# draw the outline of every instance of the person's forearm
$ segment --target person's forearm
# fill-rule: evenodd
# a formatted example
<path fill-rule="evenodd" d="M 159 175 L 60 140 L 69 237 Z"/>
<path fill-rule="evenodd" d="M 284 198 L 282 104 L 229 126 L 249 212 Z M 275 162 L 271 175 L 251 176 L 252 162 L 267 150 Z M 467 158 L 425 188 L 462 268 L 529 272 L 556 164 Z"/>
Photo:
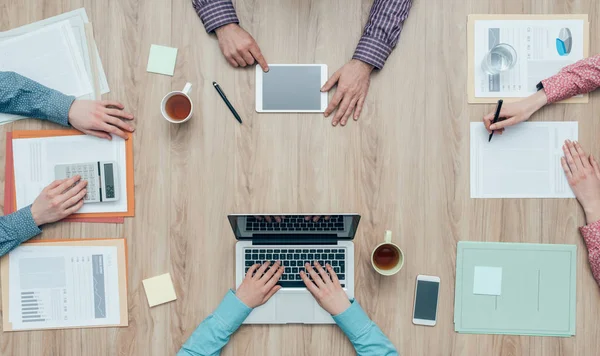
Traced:
<path fill-rule="evenodd" d="M 21 75 L 13 72 L 0 72 L 0 113 L 12 114 L 47 120 L 60 124 L 64 126 L 69 126 L 68 115 L 71 105 L 76 97 L 65 95 Z"/>
<path fill-rule="evenodd" d="M 589 262 L 591 269 L 593 275 L 597 283 L 600 285 L 600 221 L 588 222 L 589 224 L 580 228 L 580 232 L 581 232 L 588 250 L 589 258 Z"/>
<path fill-rule="evenodd" d="M 579 61 L 562 69 L 559 73 L 547 79 L 541 81 L 549 101 L 547 102 L 552 103 L 595 90 L 596 88 L 600 87 L 600 55 L 596 55 Z"/>
<path fill-rule="evenodd" d="M 33 219 L 30 205 L 14 213 L 0 217 L 0 256 L 3 256 L 12 250 L 20 244 L 41 233 L 41 231 Z"/>
<path fill-rule="evenodd" d="M 346 334 L 356 350 L 358 356 L 391 356 L 398 355 L 397 350 L 388 338 L 383 333 L 377 325 L 369 318 L 356 301 L 352 301 L 350 307 L 345 311 L 340 314 L 333 316 L 334 320 L 342 330 Z"/>
<path fill-rule="evenodd" d="M 196 356 L 219 355 L 220 351 L 227 343 L 230 337 L 242 324 L 252 310 L 237 298 L 233 291 L 230 290 L 216 310 L 201 323 L 182 347 L 176 356 Z"/>
<path fill-rule="evenodd" d="M 372 65 L 378 69 L 382 68 L 391 52 L 398 42 L 404 21 L 407 17 L 412 4 L 412 0 L 375 0 L 372 6 L 369 17 L 362 36 L 356 48 L 353 58 Z"/>
<path fill-rule="evenodd" d="M 212 33 L 218 28 L 230 23 L 239 23 L 239 19 L 237 17 L 236 12 L 231 0 L 192 0 L 193 6 L 204 25 L 207 32 Z"/>

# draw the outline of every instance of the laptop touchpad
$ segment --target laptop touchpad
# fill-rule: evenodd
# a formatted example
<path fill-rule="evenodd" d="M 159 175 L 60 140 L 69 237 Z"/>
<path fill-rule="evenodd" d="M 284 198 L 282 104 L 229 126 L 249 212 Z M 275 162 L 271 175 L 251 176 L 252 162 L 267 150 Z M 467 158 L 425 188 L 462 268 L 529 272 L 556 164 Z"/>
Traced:
<path fill-rule="evenodd" d="M 308 321 L 312 321 L 314 317 L 315 304 L 316 302 L 310 294 L 306 293 L 286 293 L 278 296 L 277 301 L 277 319 L 286 321 L 288 323 L 302 323 Z"/>

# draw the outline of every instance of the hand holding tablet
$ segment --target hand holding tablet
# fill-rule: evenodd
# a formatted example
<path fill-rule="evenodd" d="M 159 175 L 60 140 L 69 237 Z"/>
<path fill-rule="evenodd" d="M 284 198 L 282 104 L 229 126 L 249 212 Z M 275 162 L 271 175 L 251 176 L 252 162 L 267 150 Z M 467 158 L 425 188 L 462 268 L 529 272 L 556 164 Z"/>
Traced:
<path fill-rule="evenodd" d="M 370 85 L 370 75 L 374 67 L 371 65 L 356 59 L 352 60 L 335 72 L 323 87 L 322 91 L 327 92 L 337 83 L 337 89 L 324 114 L 326 118 L 337 108 L 337 110 L 332 120 L 332 125 L 335 126 L 339 123 L 344 126 L 354 110 L 354 121 L 358 120 Z"/>
<path fill-rule="evenodd" d="M 259 66 L 256 66 L 256 112 L 324 112 L 327 105 L 327 93 L 320 90 L 327 78 L 327 66 L 322 64 L 300 64 L 296 65 L 288 64 L 271 64 L 269 67 L 269 72 L 263 72 Z"/>
<path fill-rule="evenodd" d="M 331 125 L 336 126 L 339 122 L 343 127 L 354 111 L 354 120 L 358 120 L 367 95 L 370 83 L 370 76 L 373 66 L 361 61 L 353 59 L 333 74 L 327 82 L 327 66 L 322 64 L 271 64 L 269 72 L 264 73 L 258 65 L 256 69 L 256 112 L 323 112 L 326 118 L 335 111 Z M 328 97 L 327 92 L 337 85 L 337 89 L 330 102 L 327 106 Z"/>

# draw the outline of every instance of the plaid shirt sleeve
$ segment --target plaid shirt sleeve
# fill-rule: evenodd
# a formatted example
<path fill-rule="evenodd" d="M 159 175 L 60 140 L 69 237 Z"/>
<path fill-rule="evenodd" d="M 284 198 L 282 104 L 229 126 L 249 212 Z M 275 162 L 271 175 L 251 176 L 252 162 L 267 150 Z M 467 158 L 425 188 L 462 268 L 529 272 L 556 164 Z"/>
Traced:
<path fill-rule="evenodd" d="M 412 4 L 412 0 L 375 0 L 371 9 L 368 21 L 365 27 L 364 32 L 358 44 L 352 59 L 357 59 L 372 65 L 378 69 L 383 67 L 392 50 L 398 42 L 403 23 L 407 17 Z"/>
<path fill-rule="evenodd" d="M 230 0 L 192 0 L 193 6 L 203 23 L 207 32 L 210 33 L 220 27 L 230 23 L 240 23 L 232 3 Z"/>

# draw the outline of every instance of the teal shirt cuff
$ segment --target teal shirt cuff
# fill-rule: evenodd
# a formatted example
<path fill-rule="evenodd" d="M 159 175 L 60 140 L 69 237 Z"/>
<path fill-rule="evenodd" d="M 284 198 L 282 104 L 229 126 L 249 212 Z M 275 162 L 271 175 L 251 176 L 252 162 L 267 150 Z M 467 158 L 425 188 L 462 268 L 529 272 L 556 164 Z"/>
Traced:
<path fill-rule="evenodd" d="M 14 213 L 17 221 L 21 221 L 22 223 L 17 225 L 17 229 L 20 242 L 26 241 L 35 236 L 39 235 L 42 231 L 35 222 L 32 215 L 31 210 L 31 205 L 30 205 L 22 209 L 21 209 Z"/>
<path fill-rule="evenodd" d="M 63 126 L 70 126 L 68 119 L 70 108 L 75 100 L 75 96 L 68 96 L 59 92 L 55 90 L 50 89 L 47 96 L 47 103 L 46 107 L 48 118 L 48 120 L 54 122 Z"/>
<path fill-rule="evenodd" d="M 352 341 L 359 337 L 367 331 L 372 322 L 371 320 L 360 306 L 355 300 L 351 300 L 351 305 L 343 312 L 337 315 L 333 316 L 333 318 L 336 323 L 349 338 Z"/>
<path fill-rule="evenodd" d="M 251 312 L 253 310 L 244 304 L 235 294 L 233 290 L 229 290 L 223 300 L 213 314 L 228 330 L 232 333 L 238 329 Z"/>

